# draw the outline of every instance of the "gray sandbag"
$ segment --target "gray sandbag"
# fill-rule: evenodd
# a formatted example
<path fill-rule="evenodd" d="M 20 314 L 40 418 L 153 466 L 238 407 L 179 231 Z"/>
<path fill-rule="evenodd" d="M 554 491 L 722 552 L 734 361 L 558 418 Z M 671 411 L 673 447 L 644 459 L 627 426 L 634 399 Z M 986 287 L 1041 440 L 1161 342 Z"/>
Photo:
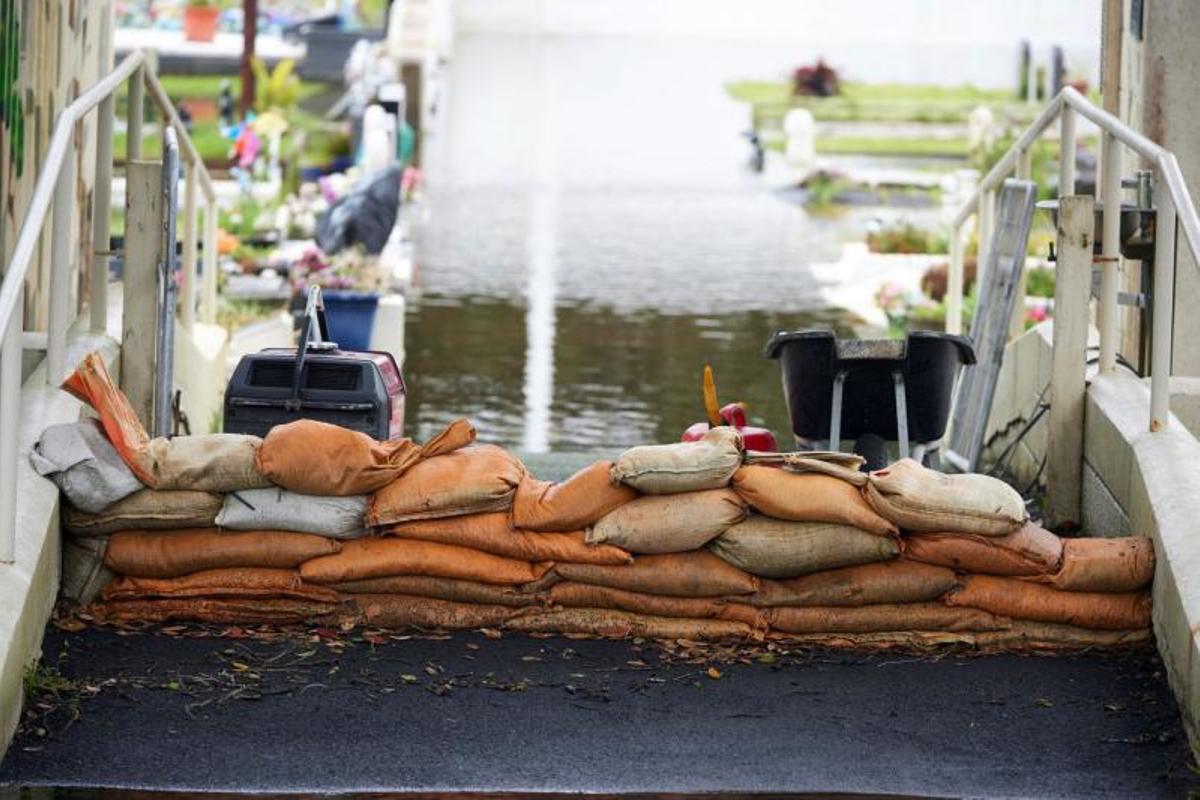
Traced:
<path fill-rule="evenodd" d="M 613 483 L 624 483 L 644 494 L 666 494 L 698 491 L 726 487 L 741 464 L 742 458 L 742 437 L 733 427 L 722 426 L 710 429 L 699 441 L 635 447 L 628 450 L 617 459 L 609 473 Z"/>
<path fill-rule="evenodd" d="M 338 539 L 350 539 L 366 535 L 364 516 L 369 498 L 365 495 L 339 496 L 319 496 L 296 493 L 276 487 L 237 492 L 226 495 L 222 509 L 216 518 L 216 526 L 233 530 L 277 530 L 310 533 Z"/>
<path fill-rule="evenodd" d="M 152 439 L 147 446 L 145 462 L 154 479 L 153 488 L 164 490 L 207 491 L 221 493 L 268 487 L 273 484 L 258 470 L 257 455 L 263 441 L 259 437 L 250 435 L 217 433 L 213 434 Z"/>
<path fill-rule="evenodd" d="M 62 568 L 60 585 L 63 597 L 83 605 L 90 604 L 99 594 L 102 588 L 112 581 L 117 575 L 103 563 L 108 543 L 108 537 L 81 539 L 64 537 L 62 541 Z"/>
<path fill-rule="evenodd" d="M 711 550 L 726 561 L 752 574 L 770 578 L 792 578 L 825 570 L 887 560 L 898 556 L 900 547 L 894 538 L 870 533 L 847 525 L 830 523 L 785 521 L 753 514 L 742 522 L 732 526 L 708 545 Z"/>
<path fill-rule="evenodd" d="M 54 482 L 72 505 L 81 510 L 94 513 L 102 511 L 109 506 L 143 488 L 139 481 L 107 438 L 98 420 L 90 418 L 76 422 L 50 426 L 41 435 L 30 451 L 30 461 L 36 472 Z"/>

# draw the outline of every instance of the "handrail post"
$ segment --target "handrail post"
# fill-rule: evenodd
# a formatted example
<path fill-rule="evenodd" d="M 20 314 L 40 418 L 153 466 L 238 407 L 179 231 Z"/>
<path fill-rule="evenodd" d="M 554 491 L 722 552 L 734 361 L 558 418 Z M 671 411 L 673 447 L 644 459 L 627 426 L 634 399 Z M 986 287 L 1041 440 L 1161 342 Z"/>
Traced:
<path fill-rule="evenodd" d="M 991 239 L 993 234 L 995 202 L 996 191 L 990 188 L 980 194 L 978 212 L 977 281 L 982 281 L 984 277 L 984 271 L 987 267 Z"/>
<path fill-rule="evenodd" d="M 962 333 L 962 314 L 964 274 L 964 248 L 961 225 L 952 225 L 949 244 L 949 257 L 945 329 L 947 333 L 958 335 Z"/>
<path fill-rule="evenodd" d="M 0 563 L 12 563 L 15 559 L 18 451 L 21 386 L 22 337 L 24 301 L 22 289 L 18 288 L 17 302 L 6 329 L 0 332 Z"/>
<path fill-rule="evenodd" d="M 180 291 L 180 321 L 184 329 L 189 332 L 193 330 L 195 319 L 195 292 L 196 270 L 197 228 L 197 215 L 196 200 L 198 177 L 196 165 L 189 160 L 186 167 L 183 218 L 184 225 L 183 236 L 183 246 L 182 271 Z"/>
<path fill-rule="evenodd" d="M 60 168 L 53 195 L 50 287 L 45 380 L 48 385 L 55 386 L 64 377 L 66 336 L 69 325 L 72 274 L 71 239 L 71 229 L 75 175 L 74 149 L 70 148 Z"/>
<path fill-rule="evenodd" d="M 217 205 L 215 200 L 207 204 L 205 214 L 205 231 L 203 249 L 203 273 L 202 310 L 201 319 L 206 324 L 215 324 L 217 317 L 217 232 L 218 228 Z"/>
<path fill-rule="evenodd" d="M 1015 177 L 1020 180 L 1031 180 L 1032 176 L 1032 146 L 1023 148 L 1018 151 L 1017 162 Z"/>
<path fill-rule="evenodd" d="M 1151 400 L 1150 431 L 1160 431 L 1168 426 L 1170 411 L 1170 381 L 1172 365 L 1172 344 L 1174 313 L 1174 292 L 1176 257 L 1176 207 L 1170 191 L 1159 191 L 1156 195 L 1155 255 L 1152 306 L 1151 377 Z"/>
<path fill-rule="evenodd" d="M 1058 197 L 1061 198 L 1075 194 L 1075 173 L 1076 151 L 1075 120 L 1075 110 L 1070 106 L 1064 103 L 1060 115 L 1060 164 Z"/>
<path fill-rule="evenodd" d="M 1099 312 L 1100 341 L 1099 370 L 1102 374 L 1115 371 L 1118 328 L 1118 276 L 1120 260 L 1120 238 L 1122 146 L 1115 134 L 1105 131 L 1102 142 L 1102 187 L 1103 221 L 1101 265 L 1102 273 Z"/>
<path fill-rule="evenodd" d="M 141 158 L 141 154 L 144 95 L 144 76 L 146 67 L 143 65 L 138 67 L 130 77 L 127 98 L 128 105 L 127 114 L 126 165 Z"/>
<path fill-rule="evenodd" d="M 104 333 L 107 328 L 107 292 L 110 237 L 111 192 L 113 159 L 114 96 L 110 93 L 100 103 L 97 110 L 96 164 L 94 186 L 92 224 L 93 237 L 92 244 L 93 255 L 89 299 L 90 329 L 93 333 Z M 112 13 L 101 13 L 99 65 L 102 72 L 112 71 Z"/>

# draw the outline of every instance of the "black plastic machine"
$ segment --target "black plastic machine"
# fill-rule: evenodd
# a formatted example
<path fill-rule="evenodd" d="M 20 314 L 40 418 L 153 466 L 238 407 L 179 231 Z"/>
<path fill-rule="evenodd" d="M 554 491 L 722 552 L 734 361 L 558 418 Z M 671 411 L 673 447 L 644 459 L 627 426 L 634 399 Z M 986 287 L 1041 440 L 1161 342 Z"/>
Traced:
<path fill-rule="evenodd" d="M 888 442 L 897 442 L 900 458 L 911 457 L 938 468 L 938 445 L 947 428 L 959 367 L 976 362 L 974 350 L 967 337 L 927 331 L 911 331 L 905 340 L 839 340 L 829 329 L 774 333 L 766 345 L 765 356 L 779 361 L 792 428 L 799 444 L 806 449 L 821 449 L 818 443 L 827 441 L 829 450 L 840 451 L 842 439 L 855 440 L 854 452 L 866 457 L 868 470 L 882 468 L 888 461 Z"/>
<path fill-rule="evenodd" d="M 242 357 L 235 370 L 225 394 L 224 432 L 264 436 L 274 426 L 302 418 L 315 419 L 365 433 L 379 440 L 400 437 L 403 433 L 406 389 L 398 365 L 390 353 L 379 351 L 343 351 L 330 341 L 319 287 L 310 287 L 298 348 L 271 348 Z"/>

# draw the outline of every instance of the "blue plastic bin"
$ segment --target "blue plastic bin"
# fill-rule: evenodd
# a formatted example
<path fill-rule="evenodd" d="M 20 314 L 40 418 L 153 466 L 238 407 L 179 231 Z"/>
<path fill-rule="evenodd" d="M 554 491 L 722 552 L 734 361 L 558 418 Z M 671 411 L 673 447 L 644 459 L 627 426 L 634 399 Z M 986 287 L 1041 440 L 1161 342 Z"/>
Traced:
<path fill-rule="evenodd" d="M 371 335 L 380 295 L 372 292 L 346 291 L 323 291 L 323 297 L 330 337 L 343 350 L 370 350 Z"/>

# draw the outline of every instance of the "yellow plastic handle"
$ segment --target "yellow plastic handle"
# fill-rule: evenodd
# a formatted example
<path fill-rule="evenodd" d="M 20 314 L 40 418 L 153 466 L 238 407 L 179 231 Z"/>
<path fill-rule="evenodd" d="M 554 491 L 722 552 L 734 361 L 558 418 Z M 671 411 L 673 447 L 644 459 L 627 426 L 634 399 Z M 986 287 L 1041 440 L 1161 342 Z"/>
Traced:
<path fill-rule="evenodd" d="M 714 373 L 710 365 L 705 364 L 703 375 L 703 397 L 706 415 L 711 426 L 716 427 L 722 425 L 717 396 Z"/>

